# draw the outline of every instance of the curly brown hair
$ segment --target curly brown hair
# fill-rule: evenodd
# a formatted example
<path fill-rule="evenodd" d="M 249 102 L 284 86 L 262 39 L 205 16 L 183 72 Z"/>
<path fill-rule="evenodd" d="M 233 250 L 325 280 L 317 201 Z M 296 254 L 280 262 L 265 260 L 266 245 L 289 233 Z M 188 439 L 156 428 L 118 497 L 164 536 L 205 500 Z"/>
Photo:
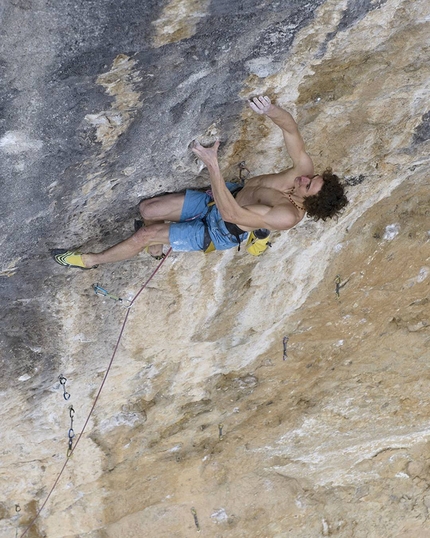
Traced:
<path fill-rule="evenodd" d="M 303 206 L 309 217 L 316 221 L 320 219 L 324 221 L 329 218 L 332 218 L 338 216 L 343 208 L 348 204 L 348 200 L 345 194 L 344 187 L 341 183 L 339 177 L 332 173 L 332 169 L 327 169 L 322 173 L 323 183 L 322 187 L 317 194 L 305 198 Z"/>

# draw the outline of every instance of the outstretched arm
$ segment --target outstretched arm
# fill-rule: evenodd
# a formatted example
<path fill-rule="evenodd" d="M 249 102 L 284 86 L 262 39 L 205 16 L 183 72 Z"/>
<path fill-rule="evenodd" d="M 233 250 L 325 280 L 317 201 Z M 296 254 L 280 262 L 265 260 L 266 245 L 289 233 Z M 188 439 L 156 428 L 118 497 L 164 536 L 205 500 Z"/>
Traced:
<path fill-rule="evenodd" d="M 219 140 L 211 148 L 205 148 L 195 141 L 192 150 L 203 162 L 206 166 L 209 172 L 213 196 L 218 209 L 224 221 L 231 222 L 243 227 L 252 229 L 265 228 L 272 230 L 286 230 L 294 226 L 297 222 L 297 218 L 288 206 L 272 208 L 272 207 L 259 204 L 250 206 L 242 207 L 238 204 L 226 186 L 219 167 L 217 153 L 219 145 Z"/>
<path fill-rule="evenodd" d="M 298 173 L 305 175 L 310 175 L 314 172 L 312 160 L 306 152 L 304 142 L 298 128 L 297 124 L 291 114 L 285 110 L 271 103 L 269 97 L 265 96 L 258 96 L 249 101 L 249 105 L 256 113 L 268 116 L 276 125 L 282 129 L 284 139 L 287 150 L 293 162 L 293 167 L 298 169 Z"/>

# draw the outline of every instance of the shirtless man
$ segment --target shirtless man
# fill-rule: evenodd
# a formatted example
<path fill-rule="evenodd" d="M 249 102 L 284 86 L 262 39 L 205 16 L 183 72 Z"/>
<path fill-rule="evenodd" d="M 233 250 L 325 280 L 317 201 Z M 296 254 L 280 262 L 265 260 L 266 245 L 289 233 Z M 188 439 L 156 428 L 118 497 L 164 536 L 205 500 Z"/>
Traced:
<path fill-rule="evenodd" d="M 116 262 L 132 258 L 146 248 L 153 257 L 161 258 L 163 245 L 170 245 L 174 251 L 205 251 L 211 240 L 218 251 L 235 247 L 248 236 L 248 232 L 258 229 L 287 230 L 293 227 L 304 218 L 306 213 L 312 218 L 325 220 L 337 215 L 348 202 L 339 179 L 328 170 L 321 175 L 315 174 L 312 159 L 307 153 L 296 123 L 290 113 L 272 103 L 266 95 L 251 99 L 249 106 L 258 114 L 267 116 L 282 130 L 286 148 L 293 162 L 292 167 L 279 173 L 261 175 L 248 180 L 243 188 L 232 194 L 235 184 L 226 184 L 220 171 L 217 153 L 219 145 L 218 141 L 209 149 L 195 142 L 192 150 L 207 167 L 211 182 L 211 195 L 190 189 L 183 193 L 169 194 L 142 201 L 139 206 L 144 225 L 129 238 L 100 253 L 82 254 L 76 251 L 52 250 L 55 261 L 61 265 L 89 269 L 103 263 Z M 207 205 L 213 200 L 215 204 Z"/>

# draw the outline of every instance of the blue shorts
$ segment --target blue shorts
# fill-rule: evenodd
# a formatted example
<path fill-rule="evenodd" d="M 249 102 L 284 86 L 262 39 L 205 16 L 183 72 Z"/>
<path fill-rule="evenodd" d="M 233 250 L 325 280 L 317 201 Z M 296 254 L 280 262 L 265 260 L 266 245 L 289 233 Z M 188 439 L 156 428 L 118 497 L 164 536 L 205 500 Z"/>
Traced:
<path fill-rule="evenodd" d="M 238 246 L 237 238 L 228 231 L 218 209 L 215 205 L 208 207 L 208 204 L 214 200 L 208 193 L 192 190 L 186 190 L 184 203 L 179 223 L 170 223 L 169 236 L 169 241 L 173 251 L 200 251 L 205 249 L 205 219 L 210 237 L 214 244 L 216 250 L 224 250 Z M 237 189 L 238 184 L 232 183 L 226 183 L 226 185 L 231 191 Z M 247 238 L 249 232 L 245 232 L 239 236 L 241 241 Z"/>

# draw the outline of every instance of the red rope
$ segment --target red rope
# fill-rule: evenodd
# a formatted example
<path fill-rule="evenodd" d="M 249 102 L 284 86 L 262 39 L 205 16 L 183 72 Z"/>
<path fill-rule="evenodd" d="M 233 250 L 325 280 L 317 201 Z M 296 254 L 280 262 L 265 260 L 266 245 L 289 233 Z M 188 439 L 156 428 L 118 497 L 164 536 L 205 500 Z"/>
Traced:
<path fill-rule="evenodd" d="M 32 527 L 42 511 L 58 483 L 66 467 L 69 460 L 76 448 L 86 428 L 94 410 L 111 368 L 126 326 L 131 307 L 161 267 L 172 250 L 170 247 L 163 259 L 162 259 L 157 267 L 135 295 L 131 301 L 125 315 L 117 341 L 112 355 L 104 376 L 89 413 L 82 429 L 75 443 L 63 465 L 53 485 L 41 507 L 33 519 L 21 535 L 20 538 L 23 538 L 31 527 Z"/>

